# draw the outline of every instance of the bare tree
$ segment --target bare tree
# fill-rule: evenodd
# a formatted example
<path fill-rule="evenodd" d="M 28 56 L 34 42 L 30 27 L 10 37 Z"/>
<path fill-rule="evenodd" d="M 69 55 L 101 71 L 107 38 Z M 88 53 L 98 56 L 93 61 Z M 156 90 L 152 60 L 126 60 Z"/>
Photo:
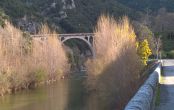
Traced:
<path fill-rule="evenodd" d="M 161 59 L 161 57 L 160 52 L 162 44 L 161 39 L 162 36 L 160 35 L 156 37 L 155 37 L 154 41 L 155 43 L 156 55 L 156 59 L 159 59 L 159 55 Z"/>

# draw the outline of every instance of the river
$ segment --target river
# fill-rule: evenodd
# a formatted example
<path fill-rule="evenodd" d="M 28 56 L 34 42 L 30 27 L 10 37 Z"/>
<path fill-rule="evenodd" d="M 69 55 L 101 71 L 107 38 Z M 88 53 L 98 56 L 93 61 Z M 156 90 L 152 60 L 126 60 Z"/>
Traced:
<path fill-rule="evenodd" d="M 18 92 L 15 94 L 7 95 L 3 97 L 0 97 L 0 110 L 84 110 L 85 104 L 86 103 L 85 100 L 87 96 L 85 88 L 83 84 L 85 78 L 70 78 L 72 79 L 67 79 L 59 81 L 54 84 L 49 85 L 45 86 L 42 86 L 32 90 L 26 90 L 19 92 Z"/>

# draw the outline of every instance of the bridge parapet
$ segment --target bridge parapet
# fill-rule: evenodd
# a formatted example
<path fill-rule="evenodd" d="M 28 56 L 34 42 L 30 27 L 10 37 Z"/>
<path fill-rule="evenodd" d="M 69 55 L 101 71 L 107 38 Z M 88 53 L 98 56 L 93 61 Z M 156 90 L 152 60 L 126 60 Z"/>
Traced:
<path fill-rule="evenodd" d="M 33 37 L 44 37 L 53 36 L 66 37 L 71 37 L 76 36 L 80 37 L 89 36 L 94 37 L 95 34 L 93 33 L 74 33 L 70 34 L 42 34 L 30 35 Z"/>
<path fill-rule="evenodd" d="M 73 33 L 71 34 L 57 34 L 61 37 L 65 37 L 74 36 L 82 36 L 80 37 L 86 36 L 90 36 L 94 37 L 94 33 Z"/>
<path fill-rule="evenodd" d="M 146 81 L 141 87 L 135 95 L 130 101 L 125 108 L 125 110 L 154 110 L 154 105 L 155 107 L 154 103 L 156 94 L 156 90 L 159 80 L 159 76 L 161 73 L 161 64 L 158 64 L 158 65 L 154 71 L 149 77 Z"/>

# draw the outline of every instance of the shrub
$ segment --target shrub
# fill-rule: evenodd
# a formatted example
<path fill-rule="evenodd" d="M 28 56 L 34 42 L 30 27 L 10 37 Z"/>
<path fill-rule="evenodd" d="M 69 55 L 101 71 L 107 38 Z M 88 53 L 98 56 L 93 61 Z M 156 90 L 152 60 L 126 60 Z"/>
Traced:
<path fill-rule="evenodd" d="M 147 40 L 146 39 L 140 42 L 137 42 L 137 53 L 139 56 L 141 60 L 144 65 L 148 65 L 147 64 L 148 57 L 152 54 L 152 52 L 150 48 Z"/>
<path fill-rule="evenodd" d="M 171 52 L 167 52 L 167 58 L 173 59 L 174 57 L 174 50 L 169 51 Z"/>
<path fill-rule="evenodd" d="M 68 72 L 69 68 L 68 62 L 68 58 L 67 57 L 64 49 L 63 48 L 62 44 L 59 40 L 58 37 L 59 37 L 57 33 L 55 31 L 51 31 L 48 27 L 49 26 L 43 25 L 40 30 L 39 34 L 43 34 L 46 38 L 46 40 L 37 39 L 33 39 L 33 56 L 35 61 L 34 62 L 36 66 L 39 63 L 41 67 L 45 69 L 48 74 L 49 72 L 49 78 L 52 79 L 57 78 L 57 76 L 62 76 L 63 74 Z"/>
<path fill-rule="evenodd" d="M 63 48 L 61 43 L 58 39 L 57 36 L 46 36 L 47 40 L 43 41 L 38 38 L 31 38 L 29 35 L 25 34 L 25 35 L 19 30 L 14 27 L 9 23 L 7 23 L 7 24 L 4 28 L 0 27 L 0 77 L 1 75 L 3 80 L 0 81 L 0 94 L 2 95 L 10 90 L 12 92 L 16 92 L 14 91 L 24 88 L 28 88 L 31 84 L 29 83 L 36 83 L 45 82 L 48 80 L 54 80 L 58 79 L 58 78 L 69 70 L 67 59 Z M 40 34 L 52 34 L 52 32 L 47 28 L 49 27 L 42 27 L 40 31 Z"/>
<path fill-rule="evenodd" d="M 0 25 L 1 27 L 5 27 L 5 22 L 8 18 L 8 17 L 2 10 L 1 8 L 0 11 Z"/>
<path fill-rule="evenodd" d="M 163 51 L 161 51 L 161 55 L 163 59 L 167 58 L 167 52 Z"/>
<path fill-rule="evenodd" d="M 88 61 L 86 65 L 87 65 L 88 73 L 89 77 L 87 79 L 87 83 L 86 81 L 87 88 L 91 94 L 89 98 L 89 106 L 88 104 L 89 109 L 98 110 L 111 110 L 119 107 L 124 105 L 128 100 L 131 96 L 136 87 L 136 83 L 138 79 L 139 75 L 139 71 L 141 70 L 141 63 L 139 58 L 137 54 L 136 55 L 135 38 L 136 37 L 134 31 L 131 26 L 127 17 L 123 17 L 120 21 L 115 21 L 114 18 L 107 16 L 101 16 L 98 22 L 95 30 L 94 45 L 95 50 L 96 54 L 95 58 Z"/>
<path fill-rule="evenodd" d="M 0 96 L 2 96 L 6 93 L 11 91 L 9 89 L 10 87 L 10 82 L 9 82 L 7 74 L 0 74 Z"/>
<path fill-rule="evenodd" d="M 47 74 L 43 69 L 38 69 L 38 70 L 34 72 L 34 76 L 36 79 L 35 78 L 36 82 L 41 82 L 45 81 L 46 77 L 46 73 Z"/>

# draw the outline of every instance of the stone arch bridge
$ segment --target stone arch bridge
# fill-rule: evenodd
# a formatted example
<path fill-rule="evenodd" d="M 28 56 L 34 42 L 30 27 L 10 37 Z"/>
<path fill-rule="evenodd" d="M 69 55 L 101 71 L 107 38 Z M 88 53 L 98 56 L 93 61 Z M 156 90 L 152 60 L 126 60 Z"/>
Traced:
<path fill-rule="evenodd" d="M 33 38 L 41 40 L 46 40 L 48 36 L 52 36 L 53 35 L 58 37 L 61 41 L 63 43 L 69 40 L 73 39 L 77 39 L 81 40 L 87 44 L 92 54 L 92 56 L 95 56 L 95 54 L 93 46 L 94 42 L 93 43 L 94 35 L 93 33 L 74 33 L 72 34 L 47 34 L 35 35 L 31 35 Z"/>

